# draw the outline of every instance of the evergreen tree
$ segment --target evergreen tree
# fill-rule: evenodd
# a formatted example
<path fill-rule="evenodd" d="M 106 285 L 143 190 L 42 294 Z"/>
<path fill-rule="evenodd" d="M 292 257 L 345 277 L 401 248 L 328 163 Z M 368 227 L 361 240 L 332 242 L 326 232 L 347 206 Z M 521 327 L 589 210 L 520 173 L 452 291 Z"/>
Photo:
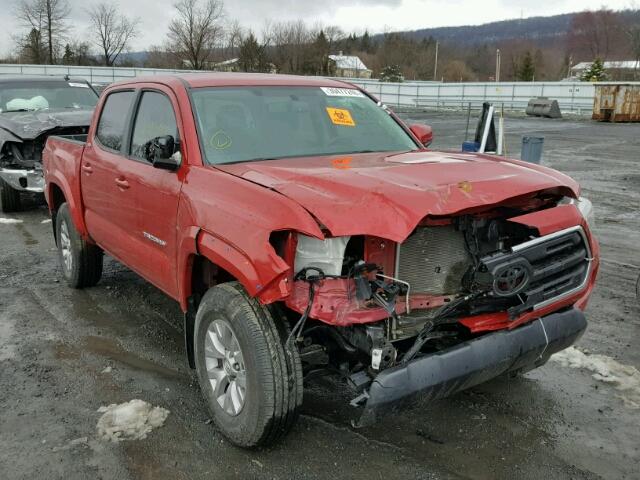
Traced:
<path fill-rule="evenodd" d="M 238 65 L 241 71 L 248 72 L 269 72 L 269 67 L 264 46 L 260 45 L 252 32 L 250 32 L 248 36 L 241 43 L 239 51 Z"/>
<path fill-rule="evenodd" d="M 380 74 L 379 81 L 382 82 L 403 82 L 404 77 L 400 68 L 398 65 L 390 65 L 383 68 Z"/>
<path fill-rule="evenodd" d="M 62 63 L 65 65 L 72 65 L 75 56 L 73 51 L 70 45 L 67 43 L 64 48 L 64 53 L 62 59 Z"/>
<path fill-rule="evenodd" d="M 525 54 L 521 64 L 520 65 L 518 71 L 518 80 L 523 81 L 533 81 L 535 77 L 535 67 L 531 53 L 528 50 Z"/>
<path fill-rule="evenodd" d="M 365 32 L 361 38 L 360 41 L 360 49 L 362 52 L 369 53 L 373 53 L 373 47 L 371 38 L 367 30 L 365 30 Z"/>
<path fill-rule="evenodd" d="M 598 58 L 596 58 L 588 69 L 583 73 L 581 77 L 581 81 L 590 82 L 602 81 L 606 79 L 607 75 L 602 60 Z"/>
<path fill-rule="evenodd" d="M 329 55 L 330 51 L 329 42 L 323 30 L 320 30 L 313 44 L 312 53 L 313 57 L 310 63 L 313 65 L 311 73 L 315 75 L 330 75 Z"/>

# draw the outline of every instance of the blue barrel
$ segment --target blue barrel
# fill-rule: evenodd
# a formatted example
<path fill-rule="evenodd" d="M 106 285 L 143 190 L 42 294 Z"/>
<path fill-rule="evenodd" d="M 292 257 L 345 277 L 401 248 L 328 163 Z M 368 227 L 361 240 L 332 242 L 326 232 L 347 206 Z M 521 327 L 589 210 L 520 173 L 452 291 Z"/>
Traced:
<path fill-rule="evenodd" d="M 476 152 L 479 150 L 480 146 L 481 145 L 477 142 L 473 141 L 464 141 L 462 145 L 462 152 Z"/>
<path fill-rule="evenodd" d="M 522 140 L 521 160 L 532 163 L 537 164 L 541 163 L 544 141 L 544 137 L 524 136 Z"/>

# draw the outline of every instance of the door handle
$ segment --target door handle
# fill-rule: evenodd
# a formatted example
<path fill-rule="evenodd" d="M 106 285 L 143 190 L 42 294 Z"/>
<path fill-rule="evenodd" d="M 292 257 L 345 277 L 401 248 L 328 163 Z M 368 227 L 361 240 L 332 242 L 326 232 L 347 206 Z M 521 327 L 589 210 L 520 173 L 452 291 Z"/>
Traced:
<path fill-rule="evenodd" d="M 130 186 L 126 179 L 124 179 L 116 178 L 115 181 L 116 184 L 119 188 L 124 189 L 128 189 Z"/>
<path fill-rule="evenodd" d="M 89 174 L 93 173 L 93 169 L 89 163 L 86 163 L 82 165 L 82 169 L 85 173 Z"/>

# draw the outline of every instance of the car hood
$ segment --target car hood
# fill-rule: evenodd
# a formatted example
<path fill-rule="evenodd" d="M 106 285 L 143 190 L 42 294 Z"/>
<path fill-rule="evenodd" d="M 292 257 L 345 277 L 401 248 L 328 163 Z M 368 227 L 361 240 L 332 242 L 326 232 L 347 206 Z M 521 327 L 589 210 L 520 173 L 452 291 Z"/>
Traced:
<path fill-rule="evenodd" d="M 424 217 L 452 215 L 475 209 L 499 205 L 517 197 L 532 196 L 541 191 L 554 190 L 564 195 L 579 196 L 579 186 L 571 178 L 552 169 L 490 155 L 450 152 L 419 151 L 393 154 L 386 153 L 297 158 L 218 165 L 221 170 L 276 191 L 301 205 L 308 211 L 335 236 L 363 234 L 374 235 L 400 242 L 406 239 Z"/>
<path fill-rule="evenodd" d="M 8 112 L 0 113 L 0 129 L 5 131 L 0 133 L 0 142 L 8 140 L 8 133 L 21 140 L 33 140 L 44 132 L 60 127 L 87 126 L 90 124 L 93 113 L 93 109 L 47 109 L 24 112 Z"/>

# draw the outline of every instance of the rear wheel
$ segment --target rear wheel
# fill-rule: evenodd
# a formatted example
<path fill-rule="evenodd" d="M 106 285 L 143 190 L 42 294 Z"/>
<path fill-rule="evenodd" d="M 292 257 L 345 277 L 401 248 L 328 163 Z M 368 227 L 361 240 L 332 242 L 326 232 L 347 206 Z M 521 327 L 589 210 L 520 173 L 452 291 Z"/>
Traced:
<path fill-rule="evenodd" d="M 195 324 L 195 359 L 197 374 L 202 391 L 217 427 L 228 440 L 241 447 L 255 447 L 271 444 L 287 433 L 295 423 L 302 400 L 302 370 L 297 349 L 284 347 L 289 331 L 282 319 L 274 319 L 269 309 L 247 295 L 244 289 L 235 281 L 213 287 L 204 295 L 197 312 Z"/>
<path fill-rule="evenodd" d="M 2 212 L 7 213 L 16 212 L 22 210 L 21 198 L 20 197 L 20 192 L 12 187 L 5 181 L 2 179 L 0 179 L 0 199 L 2 206 Z"/>
<path fill-rule="evenodd" d="M 101 278 L 103 265 L 103 253 L 100 248 L 85 241 L 80 235 L 73 224 L 67 203 L 63 203 L 57 211 L 56 220 L 56 237 L 61 267 L 65 278 L 70 287 L 79 289 L 96 285 Z"/>

